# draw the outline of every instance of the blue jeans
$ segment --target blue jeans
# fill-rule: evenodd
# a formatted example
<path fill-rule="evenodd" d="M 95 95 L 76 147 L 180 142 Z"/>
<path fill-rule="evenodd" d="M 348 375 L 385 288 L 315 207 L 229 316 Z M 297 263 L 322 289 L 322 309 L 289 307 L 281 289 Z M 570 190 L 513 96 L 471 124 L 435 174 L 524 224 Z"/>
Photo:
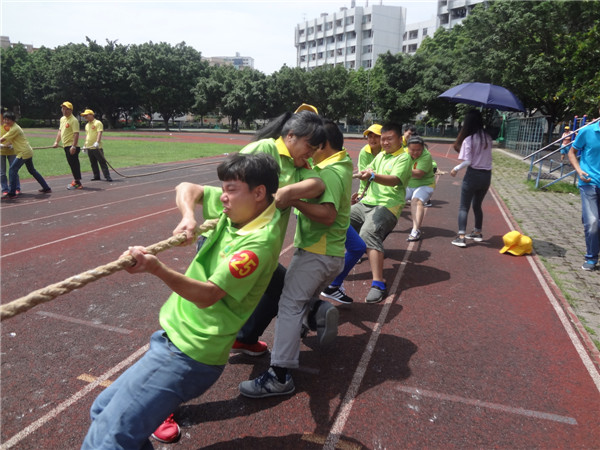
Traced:
<path fill-rule="evenodd" d="M 151 335 L 149 351 L 97 397 L 91 408 L 91 416 L 92 422 L 82 445 L 82 449 L 107 450 L 153 448 L 148 438 L 156 429 L 180 404 L 199 396 L 217 381 L 225 366 L 212 366 L 203 364 L 190 358 L 179 350 L 168 338 L 164 330 L 160 330 Z"/>
<path fill-rule="evenodd" d="M 32 158 L 27 159 L 15 158 L 10 167 L 9 171 L 10 189 L 9 194 L 15 194 L 17 187 L 19 183 L 18 173 L 21 167 L 25 165 L 29 173 L 36 179 L 43 189 L 50 189 L 49 185 L 46 182 L 42 176 L 34 167 Z"/>
<path fill-rule="evenodd" d="M 593 185 L 579 186 L 582 205 L 582 219 L 584 227 L 586 246 L 586 260 L 590 260 L 597 263 L 600 250 L 600 237 L 599 233 L 600 211 L 600 187 Z"/>
<path fill-rule="evenodd" d="M 346 251 L 344 268 L 331 284 L 333 286 L 341 286 L 346 277 L 359 260 L 366 250 L 366 244 L 355 229 L 351 226 L 349 226 L 347 232 L 345 246 Z"/>
<path fill-rule="evenodd" d="M 1 155 L 1 173 L 0 177 L 1 181 L 2 192 L 9 192 L 9 189 L 7 173 L 8 171 L 7 167 L 7 163 L 9 168 L 16 157 L 16 155 Z M 17 176 L 17 185 L 16 189 L 21 190 L 18 175 Z"/>
<path fill-rule="evenodd" d="M 481 231 L 482 227 L 483 219 L 482 203 L 491 183 L 491 171 L 475 169 L 468 167 L 462 183 L 458 220 L 458 235 L 466 234 L 468 211 L 472 205 L 475 218 L 475 224 L 474 228 Z"/>

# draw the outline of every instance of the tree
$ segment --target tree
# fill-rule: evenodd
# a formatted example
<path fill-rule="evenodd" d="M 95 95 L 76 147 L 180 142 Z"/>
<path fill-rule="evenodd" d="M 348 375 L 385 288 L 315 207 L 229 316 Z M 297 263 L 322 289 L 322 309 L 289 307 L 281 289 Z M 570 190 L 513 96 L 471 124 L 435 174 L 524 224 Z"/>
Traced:
<path fill-rule="evenodd" d="M 190 112 L 195 103 L 192 90 L 207 69 L 207 63 L 202 61 L 200 53 L 183 42 L 174 46 L 167 43 L 154 44 L 150 42 L 130 47 L 132 58 L 132 72 L 129 76 L 130 86 L 139 94 L 141 105 L 148 114 L 159 112 L 168 131 L 170 119 Z"/>

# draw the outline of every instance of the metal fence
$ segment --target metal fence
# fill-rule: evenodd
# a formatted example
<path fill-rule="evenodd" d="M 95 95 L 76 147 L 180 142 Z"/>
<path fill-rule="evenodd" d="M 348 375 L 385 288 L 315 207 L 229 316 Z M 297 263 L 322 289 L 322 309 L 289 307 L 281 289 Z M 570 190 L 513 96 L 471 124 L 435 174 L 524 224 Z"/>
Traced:
<path fill-rule="evenodd" d="M 508 118 L 505 124 L 505 137 L 504 146 L 508 149 L 523 156 L 527 156 L 542 147 L 543 138 L 548 128 L 546 117 L 542 116 L 540 117 L 522 118 L 514 117 Z"/>

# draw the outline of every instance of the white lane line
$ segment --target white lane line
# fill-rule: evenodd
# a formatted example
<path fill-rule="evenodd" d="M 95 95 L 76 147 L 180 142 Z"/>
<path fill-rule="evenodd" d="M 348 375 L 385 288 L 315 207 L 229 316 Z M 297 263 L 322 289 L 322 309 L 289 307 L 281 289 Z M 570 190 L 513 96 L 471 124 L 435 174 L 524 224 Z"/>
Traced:
<path fill-rule="evenodd" d="M 44 311 L 36 311 L 36 314 L 46 317 L 48 317 L 68 322 L 87 326 L 107 330 L 113 332 L 124 334 L 131 334 L 132 330 L 121 328 L 85 320 L 78 319 L 71 317 L 53 313 Z"/>
<path fill-rule="evenodd" d="M 576 350 L 582 362 L 586 368 L 597 389 L 600 393 L 600 374 L 591 359 L 588 353 L 567 317 L 563 308 L 571 308 L 567 304 L 561 305 L 553 293 L 541 272 L 539 266 L 535 261 L 534 256 L 528 255 L 526 257 L 540 285 L 543 289 L 547 297 L 550 302 Z M 501 202 L 493 189 L 490 191 L 508 226 L 512 229 L 513 225 L 509 218 L 505 213 Z M 577 317 L 571 309 L 571 312 L 572 317 Z"/>
<path fill-rule="evenodd" d="M 558 422 L 573 425 L 577 425 L 577 420 L 571 417 L 548 413 L 516 407 L 512 407 L 500 404 L 483 401 L 475 399 L 471 399 L 459 396 L 446 394 L 419 388 L 397 385 L 395 389 L 415 396 L 432 398 L 438 400 L 460 403 L 476 407 L 497 410 L 506 413 L 521 415 L 534 418 Z"/>
<path fill-rule="evenodd" d="M 144 216 L 140 216 L 133 219 L 128 220 L 102 227 L 93 230 L 89 230 L 85 232 L 73 235 L 53 241 L 42 244 L 17 251 L 0 256 L 0 259 L 6 258 L 12 256 L 22 253 L 34 250 L 36 249 L 72 239 L 91 234 L 96 232 L 101 231 L 143 219 L 175 210 L 177 210 L 177 206 L 160 211 L 149 214 Z"/>
<path fill-rule="evenodd" d="M 7 441 L 3 443 L 0 448 L 5 449 L 9 449 L 51 420 L 55 418 L 63 411 L 84 397 L 105 381 L 110 379 L 112 376 L 131 364 L 144 353 L 149 349 L 149 344 L 146 344 L 120 363 L 109 370 L 81 390 L 37 420 L 22 430 Z"/>
<path fill-rule="evenodd" d="M 340 439 L 346 423 L 348 419 L 360 386 L 364 377 L 369 363 L 381 332 L 382 327 L 385 322 L 394 298 L 397 294 L 400 281 L 407 265 L 406 263 L 413 248 L 417 242 L 410 242 L 404 256 L 397 274 L 389 291 L 391 294 L 386 297 L 383 307 L 376 323 L 374 323 L 372 333 L 354 374 L 348 390 L 340 405 L 340 409 L 323 448 L 329 450 L 335 450 Z"/>

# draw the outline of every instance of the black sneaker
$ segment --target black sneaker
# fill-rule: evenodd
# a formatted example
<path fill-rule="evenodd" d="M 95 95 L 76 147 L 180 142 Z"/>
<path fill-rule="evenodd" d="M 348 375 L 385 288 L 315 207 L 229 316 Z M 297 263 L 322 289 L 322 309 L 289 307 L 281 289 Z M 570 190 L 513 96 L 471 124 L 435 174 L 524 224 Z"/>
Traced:
<path fill-rule="evenodd" d="M 451 243 L 456 246 L 461 247 L 466 247 L 466 241 L 464 237 L 462 238 L 459 236 L 457 236 Z"/>
<path fill-rule="evenodd" d="M 321 292 L 322 296 L 336 301 L 340 303 L 347 304 L 353 304 L 353 299 L 346 295 L 345 289 L 341 286 L 329 286 Z"/>
<path fill-rule="evenodd" d="M 473 230 L 471 233 L 466 235 L 465 238 L 470 240 L 474 240 L 476 242 L 482 242 L 483 240 L 482 232 L 481 231 Z"/>

